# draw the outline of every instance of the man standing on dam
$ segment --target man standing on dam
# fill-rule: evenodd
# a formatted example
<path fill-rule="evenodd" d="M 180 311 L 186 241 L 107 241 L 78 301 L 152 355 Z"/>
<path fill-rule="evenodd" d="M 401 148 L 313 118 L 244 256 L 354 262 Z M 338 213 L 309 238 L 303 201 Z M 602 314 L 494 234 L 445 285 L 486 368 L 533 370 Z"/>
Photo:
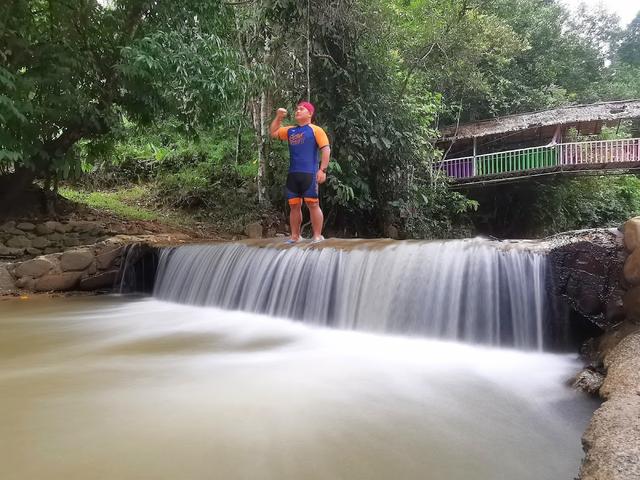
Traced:
<path fill-rule="evenodd" d="M 283 108 L 278 109 L 270 127 L 271 136 L 288 142 L 290 155 L 290 162 L 286 185 L 286 192 L 290 210 L 290 224 L 291 236 L 288 242 L 292 244 L 301 240 L 302 211 L 303 200 L 309 209 L 313 233 L 312 242 L 318 242 L 324 239 L 322 235 L 323 221 L 323 214 L 319 204 L 318 191 L 318 185 L 326 182 L 326 172 L 330 159 L 330 147 L 328 137 L 323 129 L 311 123 L 315 110 L 314 106 L 308 102 L 300 102 L 297 107 L 295 113 L 296 126 L 281 127 L 282 121 L 288 114 L 287 110 Z M 318 155 L 320 151 L 321 156 L 320 166 L 318 168 Z"/>

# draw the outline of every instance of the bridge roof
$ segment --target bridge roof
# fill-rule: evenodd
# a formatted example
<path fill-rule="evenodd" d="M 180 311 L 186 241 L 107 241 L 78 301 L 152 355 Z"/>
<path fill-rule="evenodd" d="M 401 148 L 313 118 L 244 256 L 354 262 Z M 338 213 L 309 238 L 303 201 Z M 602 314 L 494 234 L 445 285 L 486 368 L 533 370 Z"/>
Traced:
<path fill-rule="evenodd" d="M 556 125 L 568 125 L 600 121 L 605 122 L 611 122 L 628 119 L 640 118 L 640 100 L 627 100 L 623 101 L 606 102 L 584 105 L 569 106 L 550 110 L 505 116 L 457 126 L 451 126 L 441 129 L 441 135 L 440 142 L 483 137 L 493 135 L 497 135 Z"/>

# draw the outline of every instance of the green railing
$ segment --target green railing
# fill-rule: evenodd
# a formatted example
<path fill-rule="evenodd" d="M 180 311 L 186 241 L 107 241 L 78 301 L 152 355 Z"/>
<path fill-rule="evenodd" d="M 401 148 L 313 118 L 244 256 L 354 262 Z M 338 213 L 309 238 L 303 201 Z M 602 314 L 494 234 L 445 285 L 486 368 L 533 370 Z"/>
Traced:
<path fill-rule="evenodd" d="M 531 148 L 480 155 L 476 157 L 476 176 L 485 175 L 490 175 L 550 167 L 556 165 L 558 159 L 556 147 L 535 147 Z"/>

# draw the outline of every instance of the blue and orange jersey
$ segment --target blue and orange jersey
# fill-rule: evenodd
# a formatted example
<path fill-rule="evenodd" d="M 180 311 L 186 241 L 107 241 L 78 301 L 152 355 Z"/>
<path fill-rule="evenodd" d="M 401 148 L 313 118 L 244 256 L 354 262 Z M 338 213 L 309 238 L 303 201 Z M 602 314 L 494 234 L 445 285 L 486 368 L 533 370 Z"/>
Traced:
<path fill-rule="evenodd" d="M 278 131 L 278 138 L 283 141 L 287 141 L 289 145 L 290 157 L 290 163 L 289 172 L 294 173 L 316 173 L 318 166 L 318 154 L 319 150 L 329 145 L 329 141 L 327 136 L 323 129 L 313 124 L 307 124 L 309 125 L 281 127 Z"/>

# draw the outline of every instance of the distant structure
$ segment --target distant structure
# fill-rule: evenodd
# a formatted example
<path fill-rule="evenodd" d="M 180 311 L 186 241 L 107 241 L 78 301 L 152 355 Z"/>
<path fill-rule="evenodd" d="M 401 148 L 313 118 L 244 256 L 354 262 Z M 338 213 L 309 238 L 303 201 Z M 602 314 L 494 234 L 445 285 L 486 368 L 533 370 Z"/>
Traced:
<path fill-rule="evenodd" d="M 609 140 L 594 140 L 594 137 L 601 134 L 603 126 L 619 127 L 621 122 L 629 120 L 640 120 L 640 100 L 629 100 L 565 107 L 551 110 L 508 116 L 450 127 L 442 129 L 437 145 L 444 153 L 444 160 L 433 164 L 435 169 L 450 177 L 454 184 L 480 184 L 510 181 L 515 179 L 566 172 L 611 172 L 640 170 L 640 121 L 634 122 L 632 138 Z"/>

